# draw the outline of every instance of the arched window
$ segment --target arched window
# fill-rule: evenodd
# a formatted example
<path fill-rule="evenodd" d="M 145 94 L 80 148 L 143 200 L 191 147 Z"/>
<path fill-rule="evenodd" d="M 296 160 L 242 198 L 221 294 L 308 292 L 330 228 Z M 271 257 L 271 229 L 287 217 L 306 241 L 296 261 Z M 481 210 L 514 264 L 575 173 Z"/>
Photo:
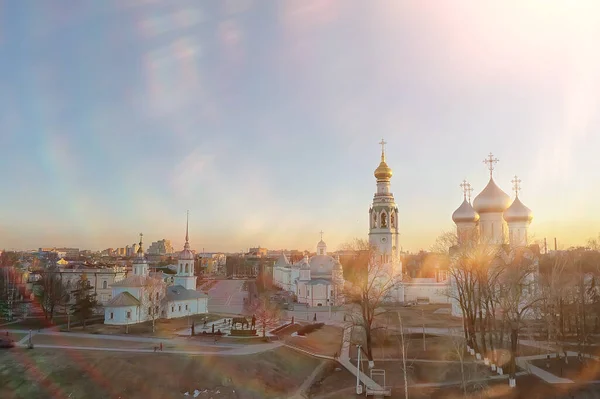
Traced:
<path fill-rule="evenodd" d="M 390 222 L 392 228 L 395 228 L 395 222 L 396 224 L 395 218 L 395 214 L 392 212 L 390 216 L 391 220 L 391 224 Z"/>
<path fill-rule="evenodd" d="M 381 228 L 387 228 L 387 216 L 385 212 L 382 212 L 381 215 L 380 220 L 381 218 Z"/>
<path fill-rule="evenodd" d="M 375 213 L 373 213 L 373 226 L 374 228 L 377 227 L 377 214 Z"/>
<path fill-rule="evenodd" d="M 156 300 L 160 299 L 159 298 L 159 294 L 157 291 L 155 296 Z"/>
<path fill-rule="evenodd" d="M 185 273 L 189 273 L 189 265 L 187 262 L 185 265 Z"/>

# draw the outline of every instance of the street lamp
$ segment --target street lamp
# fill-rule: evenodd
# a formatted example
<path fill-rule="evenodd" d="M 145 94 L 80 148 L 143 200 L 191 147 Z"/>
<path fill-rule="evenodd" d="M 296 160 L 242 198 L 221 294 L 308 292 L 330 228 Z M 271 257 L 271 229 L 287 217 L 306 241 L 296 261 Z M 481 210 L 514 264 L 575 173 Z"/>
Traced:
<path fill-rule="evenodd" d="M 361 393 L 362 395 L 362 386 L 360 382 L 360 371 L 361 351 L 361 345 L 357 345 L 357 350 L 358 354 L 357 359 L 357 370 L 356 377 L 357 375 L 356 389 L 356 393 L 360 395 Z"/>

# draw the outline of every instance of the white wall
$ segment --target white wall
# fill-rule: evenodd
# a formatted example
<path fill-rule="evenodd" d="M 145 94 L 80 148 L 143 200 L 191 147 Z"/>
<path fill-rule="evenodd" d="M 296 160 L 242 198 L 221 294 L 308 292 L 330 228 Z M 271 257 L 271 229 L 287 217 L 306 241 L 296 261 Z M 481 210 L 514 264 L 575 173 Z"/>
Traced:
<path fill-rule="evenodd" d="M 449 284 L 444 283 L 426 282 L 408 282 L 404 284 L 404 298 L 405 302 L 412 302 L 417 300 L 417 298 L 429 298 L 429 303 L 451 303 L 448 294 Z"/>
<path fill-rule="evenodd" d="M 200 298 L 196 299 L 193 299 L 169 302 L 166 307 L 165 312 L 167 319 L 185 317 L 189 315 L 202 314 L 208 313 L 207 306 L 208 298 Z M 188 308 L 186 310 L 186 304 Z"/>
<path fill-rule="evenodd" d="M 105 317 L 104 324 L 113 325 L 120 325 L 133 324 L 138 323 L 138 311 L 137 306 L 130 306 L 126 307 L 105 307 Z M 127 312 L 130 312 L 130 319 L 127 319 Z M 112 318 L 110 317 L 112 312 Z"/>

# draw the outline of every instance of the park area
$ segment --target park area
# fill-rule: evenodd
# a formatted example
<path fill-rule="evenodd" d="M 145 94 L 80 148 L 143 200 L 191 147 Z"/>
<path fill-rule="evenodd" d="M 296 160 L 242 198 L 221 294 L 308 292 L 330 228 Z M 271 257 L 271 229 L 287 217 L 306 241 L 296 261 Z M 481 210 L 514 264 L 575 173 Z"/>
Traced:
<path fill-rule="evenodd" d="M 121 353 L 117 356 L 110 352 L 75 351 L 69 350 L 62 351 L 39 349 L 16 349 L 0 352 L 0 397 L 4 399 L 31 398 L 41 399 L 63 397 L 93 399 L 116 398 L 143 399 L 184 398 L 187 391 L 192 398 L 194 391 L 198 392 L 198 398 L 216 397 L 226 399 L 232 398 L 251 399 L 286 397 L 291 395 L 317 366 L 320 361 L 286 348 L 279 348 L 267 352 L 244 356 L 190 356 L 161 353 L 135 354 Z"/>
<path fill-rule="evenodd" d="M 71 328 L 70 331 L 73 332 L 93 334 L 120 335 L 126 334 L 131 335 L 147 337 L 172 338 L 178 335 L 177 332 L 190 328 L 191 322 L 198 326 L 204 325 L 205 320 L 207 324 L 220 319 L 223 317 L 215 314 L 200 314 L 173 319 L 159 319 L 155 320 L 155 332 L 152 331 L 152 321 L 126 326 L 105 325 L 101 323 L 89 325 L 84 328 L 80 326 Z M 61 331 L 66 331 L 66 326 L 63 326 Z"/>

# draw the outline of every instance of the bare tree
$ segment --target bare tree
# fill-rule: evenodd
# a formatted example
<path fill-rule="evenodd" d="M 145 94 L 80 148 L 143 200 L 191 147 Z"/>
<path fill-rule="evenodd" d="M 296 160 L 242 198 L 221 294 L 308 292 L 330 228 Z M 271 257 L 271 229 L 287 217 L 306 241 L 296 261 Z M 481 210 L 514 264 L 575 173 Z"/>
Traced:
<path fill-rule="evenodd" d="M 150 276 L 146 276 L 143 285 L 143 289 L 140 297 L 141 301 L 141 311 L 146 312 L 147 316 L 152 322 L 152 332 L 155 332 L 155 320 L 160 317 L 161 308 L 161 304 L 166 294 L 166 284 L 160 277 Z"/>
<path fill-rule="evenodd" d="M 509 324 L 511 345 L 510 350 L 510 357 L 509 368 L 510 378 L 514 383 L 516 376 L 516 362 L 518 339 L 523 320 L 533 315 L 535 306 L 542 301 L 543 298 L 540 291 L 536 289 L 536 285 L 535 278 L 537 269 L 535 261 L 535 255 L 527 248 L 522 248 L 503 254 L 507 265 L 500 282 L 502 291 L 500 298 L 500 306 L 506 317 Z"/>
<path fill-rule="evenodd" d="M 550 258 L 546 258 L 550 261 L 547 269 L 540 273 L 540 277 L 538 281 L 538 288 L 540 292 L 541 298 L 539 310 L 540 316 L 546 324 L 547 352 L 551 351 L 551 343 L 554 342 L 557 351 L 561 352 L 559 342 L 564 342 L 565 338 L 564 333 L 564 304 L 565 300 L 568 295 L 568 287 L 576 284 L 572 278 L 572 274 L 567 273 L 567 268 L 569 264 L 569 259 L 567 254 L 557 254 Z"/>
<path fill-rule="evenodd" d="M 397 278 L 387 266 L 376 259 L 376 250 L 367 241 L 358 239 L 354 241 L 355 261 L 359 266 L 360 271 L 356 274 L 354 283 L 346 285 L 345 290 L 346 301 L 354 305 L 349 314 L 351 326 L 363 335 L 361 340 L 364 350 L 369 362 L 369 368 L 374 367 L 373 346 L 373 331 L 384 326 L 376 325 L 376 318 L 386 312 L 382 307 L 385 301 L 389 301 L 391 292 L 398 284 Z"/>
<path fill-rule="evenodd" d="M 262 335 L 264 339 L 266 336 L 266 331 L 268 327 L 273 327 L 279 322 L 280 318 L 280 311 L 278 307 L 274 304 L 270 302 L 267 296 L 261 296 L 258 301 L 258 302 L 254 311 L 255 313 L 254 315 L 258 324 L 262 330 Z"/>
<path fill-rule="evenodd" d="M 46 319 L 52 320 L 54 315 L 55 309 L 58 305 L 64 303 L 68 295 L 68 293 L 59 276 L 50 271 L 42 273 L 39 280 L 35 284 L 35 295 L 44 313 Z"/>

